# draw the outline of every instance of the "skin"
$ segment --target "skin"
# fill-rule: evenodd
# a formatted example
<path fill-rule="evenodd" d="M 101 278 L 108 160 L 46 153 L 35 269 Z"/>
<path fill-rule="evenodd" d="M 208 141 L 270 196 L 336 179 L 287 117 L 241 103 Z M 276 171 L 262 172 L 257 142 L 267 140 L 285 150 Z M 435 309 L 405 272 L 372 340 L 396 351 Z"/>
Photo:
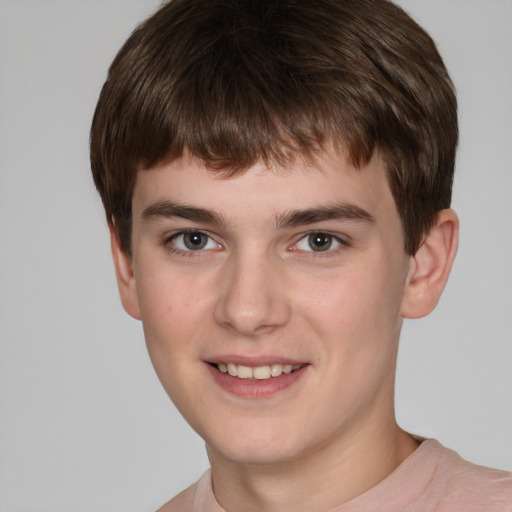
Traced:
<path fill-rule="evenodd" d="M 384 163 L 377 152 L 367 166 L 356 170 L 343 155 L 329 150 L 308 164 L 299 159 L 288 169 L 268 169 L 259 164 L 228 180 L 208 171 L 199 161 L 186 157 L 138 174 L 132 202 L 133 219 L 132 258 L 122 252 L 112 227 L 112 247 L 121 297 L 127 313 L 142 321 L 149 353 L 162 385 L 185 418 L 205 441 L 212 467 L 212 481 L 217 502 L 228 511 L 323 511 L 350 500 L 384 479 L 417 447 L 416 441 L 397 426 L 394 413 L 394 379 L 399 335 L 403 317 L 422 317 L 434 308 L 446 282 L 457 247 L 458 222 L 453 210 L 443 210 L 415 256 L 405 254 L 401 223 L 386 179 Z M 255 396 L 241 396 L 217 383 L 211 363 L 230 360 L 256 363 L 292 360 L 304 366 L 290 385 L 266 395 L 256 388 Z M 207 244 L 200 250 L 189 250 L 184 242 L 191 239 Z M 322 251 L 310 241 L 311 231 L 322 235 Z M 183 235 L 183 230 L 199 230 L 203 235 Z M 296 213 L 314 209 L 316 217 Z M 332 216 L 333 207 L 345 214 Z M 317 214 L 330 209 L 330 216 Z"/>

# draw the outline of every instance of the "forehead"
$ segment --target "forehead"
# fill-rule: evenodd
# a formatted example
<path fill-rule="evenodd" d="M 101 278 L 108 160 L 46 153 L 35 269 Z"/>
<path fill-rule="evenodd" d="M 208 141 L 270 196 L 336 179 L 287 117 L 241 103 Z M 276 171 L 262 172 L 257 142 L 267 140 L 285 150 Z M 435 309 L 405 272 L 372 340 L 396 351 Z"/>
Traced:
<path fill-rule="evenodd" d="M 311 161 L 298 160 L 288 166 L 270 169 L 263 164 L 258 164 L 245 171 L 227 178 L 218 172 L 209 170 L 202 162 L 187 156 L 156 167 L 138 172 L 133 198 L 133 211 L 134 221 L 141 216 L 146 209 L 159 202 L 170 201 L 184 205 L 197 206 L 217 212 L 228 218 L 255 217 L 279 214 L 290 209 L 300 209 L 325 205 L 350 204 L 378 216 L 381 210 L 396 210 L 387 179 L 384 160 L 376 152 L 366 166 L 357 169 L 341 152 L 326 152 Z"/>

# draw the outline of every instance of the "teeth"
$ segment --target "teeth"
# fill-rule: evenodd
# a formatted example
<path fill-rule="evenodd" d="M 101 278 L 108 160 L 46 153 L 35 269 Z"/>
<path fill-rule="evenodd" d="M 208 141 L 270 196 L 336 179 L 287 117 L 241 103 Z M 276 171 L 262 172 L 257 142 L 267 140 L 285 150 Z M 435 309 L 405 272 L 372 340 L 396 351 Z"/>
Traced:
<path fill-rule="evenodd" d="M 261 366 L 253 369 L 253 377 L 256 379 L 261 379 L 259 380 L 268 379 L 271 377 L 271 373 L 270 366 Z"/>
<path fill-rule="evenodd" d="M 245 366 L 241 365 L 237 365 L 237 376 L 240 378 L 244 379 L 248 379 L 253 378 L 253 369 L 250 367 Z"/>
<path fill-rule="evenodd" d="M 279 364 L 274 364 L 270 366 L 270 370 L 272 377 L 277 377 L 283 374 L 283 365 Z"/>
<path fill-rule="evenodd" d="M 296 370 L 300 369 L 302 365 L 292 365 L 288 364 L 284 365 L 280 364 L 265 365 L 256 367 L 252 367 L 230 363 L 218 363 L 217 368 L 223 373 L 227 373 L 232 376 L 244 379 L 251 379 L 266 380 L 272 377 L 278 377 L 284 374 L 288 374 Z"/>

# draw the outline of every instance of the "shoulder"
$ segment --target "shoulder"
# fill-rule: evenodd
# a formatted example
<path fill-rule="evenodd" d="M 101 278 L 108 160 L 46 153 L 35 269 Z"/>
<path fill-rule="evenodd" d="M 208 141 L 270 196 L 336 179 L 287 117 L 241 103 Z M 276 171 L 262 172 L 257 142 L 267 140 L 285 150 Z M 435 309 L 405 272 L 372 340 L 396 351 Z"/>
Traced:
<path fill-rule="evenodd" d="M 512 512 L 512 473 L 481 466 L 466 461 L 455 452 L 444 447 L 437 443 L 433 448 L 438 458 L 438 464 L 431 485 L 435 492 L 442 510 L 464 510 L 468 512 L 485 510 L 487 512 Z"/>
<path fill-rule="evenodd" d="M 206 470 L 198 482 L 179 494 L 170 501 L 160 508 L 157 512 L 224 512 L 215 500 L 211 483 L 211 477 L 210 470 Z"/>
<path fill-rule="evenodd" d="M 198 483 L 191 486 L 176 496 L 160 508 L 157 512 L 192 512 L 193 510 L 194 499 L 196 492 Z"/>

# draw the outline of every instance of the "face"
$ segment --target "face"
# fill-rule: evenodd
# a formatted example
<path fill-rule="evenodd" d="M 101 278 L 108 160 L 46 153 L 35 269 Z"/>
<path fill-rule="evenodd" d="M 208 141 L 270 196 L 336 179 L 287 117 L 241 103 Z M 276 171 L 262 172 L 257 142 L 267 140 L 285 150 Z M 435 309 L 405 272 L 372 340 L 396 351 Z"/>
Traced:
<path fill-rule="evenodd" d="M 133 257 L 123 263 L 133 274 L 124 302 L 129 313 L 142 320 L 149 353 L 164 388 L 188 422 L 204 438 L 211 455 L 239 463 L 280 463 L 296 460 L 337 444 L 350 443 L 354 436 L 369 436 L 393 423 L 393 386 L 398 338 L 401 325 L 401 306 L 411 260 L 405 253 L 401 225 L 385 175 L 384 164 L 377 154 L 363 169 L 355 169 L 340 154 L 325 154 L 313 164 L 298 162 L 286 170 L 269 170 L 260 165 L 229 179 L 219 177 L 194 160 L 184 158 L 161 167 L 139 172 L 133 198 Z"/>

